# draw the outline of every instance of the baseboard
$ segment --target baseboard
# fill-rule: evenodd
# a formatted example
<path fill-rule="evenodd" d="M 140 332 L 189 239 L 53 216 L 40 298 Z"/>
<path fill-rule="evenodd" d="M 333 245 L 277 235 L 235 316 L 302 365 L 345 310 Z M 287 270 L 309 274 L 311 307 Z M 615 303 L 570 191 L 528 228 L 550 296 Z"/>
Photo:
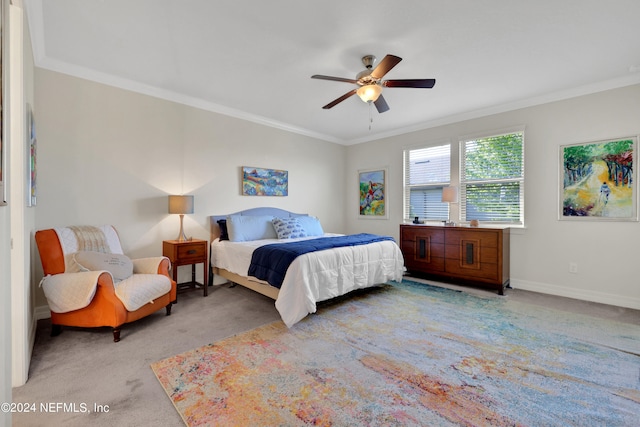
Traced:
<path fill-rule="evenodd" d="M 615 295 L 602 292 L 584 290 L 537 282 L 522 280 L 511 278 L 510 283 L 511 287 L 518 289 L 582 300 L 622 307 L 640 310 L 640 298 L 625 296 Z"/>
<path fill-rule="evenodd" d="M 44 319 L 47 319 L 51 317 L 50 309 L 48 305 L 46 306 L 39 306 L 35 308 L 34 315 L 36 321 Z"/>

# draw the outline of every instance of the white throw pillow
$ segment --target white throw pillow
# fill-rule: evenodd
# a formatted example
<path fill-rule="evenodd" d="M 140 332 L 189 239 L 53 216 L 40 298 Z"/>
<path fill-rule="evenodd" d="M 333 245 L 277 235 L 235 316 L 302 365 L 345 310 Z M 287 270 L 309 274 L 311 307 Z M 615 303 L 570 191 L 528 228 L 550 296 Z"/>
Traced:
<path fill-rule="evenodd" d="M 133 263 L 128 257 L 122 254 L 117 254 L 88 251 L 80 251 L 74 254 L 74 259 L 81 271 L 107 271 L 111 273 L 116 282 L 126 279 L 133 274 Z"/>

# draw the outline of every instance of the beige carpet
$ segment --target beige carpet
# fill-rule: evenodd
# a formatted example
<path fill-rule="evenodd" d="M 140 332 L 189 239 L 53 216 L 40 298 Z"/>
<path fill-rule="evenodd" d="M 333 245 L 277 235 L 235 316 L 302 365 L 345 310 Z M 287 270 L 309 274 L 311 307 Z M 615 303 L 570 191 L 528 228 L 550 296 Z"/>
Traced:
<path fill-rule="evenodd" d="M 132 324 L 123 326 L 120 343 L 114 343 L 110 328 L 95 330 L 65 328 L 61 336 L 50 338 L 50 320 L 39 321 L 27 385 L 13 389 L 13 402 L 35 403 L 39 406 L 41 402 L 84 403 L 92 410 L 94 403 L 109 406 L 109 413 L 90 413 L 74 412 L 13 414 L 13 425 L 22 427 L 39 426 L 97 427 L 104 426 L 179 426 L 183 424 L 179 415 L 171 405 L 149 366 L 151 362 L 209 342 L 213 342 L 279 319 L 272 300 L 239 286 L 231 289 L 224 285 L 209 288 L 209 296 L 203 297 L 201 292 L 192 292 L 179 295 L 179 303 L 172 308 L 172 315 L 167 317 L 164 310 Z"/>
<path fill-rule="evenodd" d="M 93 404 L 109 405 L 109 413 L 33 413 L 12 415 L 14 426 L 165 426 L 179 426 L 184 424 L 149 367 L 151 363 L 277 320 L 279 316 L 270 299 L 241 287 L 230 288 L 223 286 L 211 288 L 209 296 L 205 298 L 199 293 L 182 294 L 170 317 L 165 317 L 163 311 L 123 328 L 121 342 L 113 343 L 110 329 L 94 331 L 67 328 L 60 337 L 50 338 L 50 321 L 39 321 L 27 385 L 13 389 L 13 401 L 24 403 L 85 403 L 93 410 Z M 589 314 L 640 325 L 640 315 L 638 311 L 516 290 L 508 290 L 505 298 Z M 491 292 L 465 287 L 464 292 L 478 293 L 493 298 L 501 298 Z"/>

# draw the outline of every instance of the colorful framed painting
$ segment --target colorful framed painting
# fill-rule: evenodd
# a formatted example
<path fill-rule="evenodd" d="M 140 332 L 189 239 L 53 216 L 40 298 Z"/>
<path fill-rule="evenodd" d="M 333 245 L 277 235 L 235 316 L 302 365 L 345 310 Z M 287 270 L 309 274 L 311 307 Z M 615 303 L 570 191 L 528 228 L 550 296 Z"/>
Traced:
<path fill-rule="evenodd" d="M 37 170 L 37 145 L 35 121 L 31 108 L 27 103 L 27 121 L 26 119 L 27 126 L 26 151 L 27 169 L 26 167 L 27 175 L 27 207 L 36 206 L 37 197 L 37 188 L 36 184 Z"/>
<path fill-rule="evenodd" d="M 242 195 L 253 196 L 288 196 L 288 171 L 262 168 L 250 167 L 242 166 Z"/>
<path fill-rule="evenodd" d="M 359 198 L 359 217 L 365 219 L 388 219 L 387 198 L 387 168 L 377 168 L 379 169 L 358 170 Z"/>
<path fill-rule="evenodd" d="M 560 146 L 560 170 L 559 219 L 564 220 L 638 221 L 638 198 L 636 185 L 638 174 L 634 162 L 638 147 L 638 137 L 635 136 L 577 144 Z"/>

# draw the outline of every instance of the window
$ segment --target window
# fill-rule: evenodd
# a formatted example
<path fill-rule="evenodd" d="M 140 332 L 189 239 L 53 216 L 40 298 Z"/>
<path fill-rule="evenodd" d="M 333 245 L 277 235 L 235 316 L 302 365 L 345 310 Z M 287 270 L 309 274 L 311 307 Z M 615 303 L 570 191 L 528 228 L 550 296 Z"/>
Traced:
<path fill-rule="evenodd" d="M 450 144 L 425 148 L 404 150 L 404 158 L 405 183 L 404 188 L 404 219 L 411 219 L 418 217 L 429 220 L 448 220 L 449 206 L 441 201 L 442 193 L 442 188 L 449 185 L 451 172 L 450 151 Z"/>
<path fill-rule="evenodd" d="M 466 222 L 475 219 L 480 221 L 524 224 L 524 132 L 517 132 L 481 138 L 461 141 L 460 146 L 461 165 L 460 170 L 460 202 L 461 216 Z"/>

